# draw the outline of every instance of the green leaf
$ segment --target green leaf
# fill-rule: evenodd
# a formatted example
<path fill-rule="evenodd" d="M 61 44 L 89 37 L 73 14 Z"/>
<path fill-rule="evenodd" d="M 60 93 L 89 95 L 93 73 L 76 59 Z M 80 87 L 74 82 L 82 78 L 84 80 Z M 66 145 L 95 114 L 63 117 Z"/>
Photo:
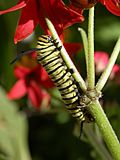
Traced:
<path fill-rule="evenodd" d="M 8 99 L 5 92 L 4 92 L 2 88 L 0 88 L 0 160 L 8 160 L 6 159 L 13 160 L 29 160 L 30 158 L 30 157 L 27 144 L 27 132 L 28 128 L 26 118 L 24 114 L 18 111 L 18 106 L 14 103 L 9 100 Z"/>

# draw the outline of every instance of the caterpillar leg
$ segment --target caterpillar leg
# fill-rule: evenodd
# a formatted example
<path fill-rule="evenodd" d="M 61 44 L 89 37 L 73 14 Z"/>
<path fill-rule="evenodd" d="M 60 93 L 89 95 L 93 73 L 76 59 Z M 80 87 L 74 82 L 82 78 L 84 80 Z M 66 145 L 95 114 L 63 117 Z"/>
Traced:
<path fill-rule="evenodd" d="M 77 107 L 77 108 L 82 109 L 88 107 L 84 105 L 80 105 L 78 106 Z"/>
<path fill-rule="evenodd" d="M 62 46 L 59 46 L 59 41 L 58 43 L 56 38 L 55 40 L 52 40 L 52 41 L 56 47 L 57 49 L 57 50 L 61 51 Z"/>
<path fill-rule="evenodd" d="M 72 68 L 70 70 L 69 68 L 69 72 L 72 74 L 75 73 L 74 69 Z"/>
<path fill-rule="evenodd" d="M 80 140 L 83 132 L 84 122 L 83 120 L 80 124 L 80 134 L 79 138 Z"/>

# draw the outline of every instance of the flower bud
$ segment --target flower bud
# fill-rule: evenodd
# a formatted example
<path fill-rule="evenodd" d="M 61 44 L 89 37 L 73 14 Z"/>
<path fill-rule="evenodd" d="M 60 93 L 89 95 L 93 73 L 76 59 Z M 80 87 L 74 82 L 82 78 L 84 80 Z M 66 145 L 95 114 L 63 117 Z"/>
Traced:
<path fill-rule="evenodd" d="M 77 8 L 88 9 L 92 7 L 96 4 L 97 0 L 70 0 L 72 5 Z"/>

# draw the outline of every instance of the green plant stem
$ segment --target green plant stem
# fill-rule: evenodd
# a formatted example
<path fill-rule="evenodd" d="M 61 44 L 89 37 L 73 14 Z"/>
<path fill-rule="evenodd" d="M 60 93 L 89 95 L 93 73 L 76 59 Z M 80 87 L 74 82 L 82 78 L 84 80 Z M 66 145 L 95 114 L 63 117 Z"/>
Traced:
<path fill-rule="evenodd" d="M 85 92 L 86 90 L 86 86 L 85 82 L 77 70 L 69 56 L 62 43 L 53 25 L 51 21 L 47 18 L 45 18 L 47 24 L 49 29 L 51 32 L 54 39 L 58 39 L 56 40 L 59 42 L 59 46 L 62 46 L 61 53 L 61 55 L 64 60 L 66 64 L 69 69 L 73 69 L 74 71 L 73 76 L 78 83 L 79 81 L 79 85 L 81 89 Z"/>
<path fill-rule="evenodd" d="M 102 159 L 103 160 L 112 160 L 112 158 L 110 154 L 103 143 L 100 142 L 100 141 L 93 131 L 93 128 L 92 130 L 91 126 L 88 126 L 84 127 L 84 132 L 86 135 L 90 143 L 96 151 L 96 154 L 97 152 Z"/>
<path fill-rule="evenodd" d="M 119 142 L 110 124 L 98 101 L 95 101 L 91 103 L 88 108 L 95 119 L 96 122 L 99 128 L 106 143 L 112 155 L 115 160 L 120 160 L 120 147 Z M 89 21 L 89 30 L 88 51 L 88 69 L 90 76 L 88 76 L 88 83 L 89 81 L 88 87 L 91 89 L 95 88 L 94 87 L 94 82 L 95 80 L 94 75 L 95 77 L 94 68 L 94 39 L 93 35 L 94 35 L 93 29 L 92 25 L 93 26 L 94 9 L 93 7 L 90 11 L 89 16 L 90 16 Z M 73 75 L 76 81 L 80 82 L 80 86 L 83 90 L 84 91 L 86 90 L 86 86 L 84 81 L 77 70 L 69 57 L 60 40 L 58 35 L 57 34 L 53 25 L 50 20 L 46 18 L 46 22 L 52 34 L 54 39 L 58 39 L 56 40 L 58 41 L 60 46 L 62 46 L 61 54 L 64 60 L 68 67 L 74 69 L 75 73 Z"/>
<path fill-rule="evenodd" d="M 30 154 L 27 147 L 27 143 L 26 145 L 25 142 L 21 142 L 23 143 L 19 142 L 19 150 L 17 154 L 18 156 L 19 154 L 19 159 L 21 160 L 25 159 L 23 160 L 32 160 L 30 156 Z M 20 143 L 21 143 L 21 144 L 20 145 Z"/>
<path fill-rule="evenodd" d="M 106 83 L 109 77 L 113 67 L 118 56 L 120 51 L 120 36 L 118 39 L 118 41 L 117 41 L 112 53 L 107 66 L 103 73 L 102 74 L 96 85 L 96 89 L 99 91 L 101 91 Z"/>
<path fill-rule="evenodd" d="M 78 28 L 78 30 L 81 34 L 82 39 L 84 48 L 85 55 L 86 63 L 86 67 L 87 69 L 88 70 L 88 42 L 87 35 L 84 29 L 80 28 Z M 87 71 L 87 73 L 89 72 Z"/>
<path fill-rule="evenodd" d="M 93 6 L 90 10 L 89 8 L 89 12 L 88 25 L 88 59 L 87 57 L 88 61 L 86 64 L 88 64 L 87 74 L 88 86 L 88 90 L 90 90 L 94 89 L 95 83 L 95 74 L 94 59 L 94 8 Z"/>
<path fill-rule="evenodd" d="M 96 101 L 92 102 L 89 106 L 89 108 L 90 112 L 95 119 L 95 121 L 97 124 L 99 128 L 99 130 L 100 130 L 105 142 L 106 142 L 106 146 L 107 145 L 110 152 L 115 160 L 120 160 L 120 144 L 110 124 L 100 104 L 98 101 Z"/>

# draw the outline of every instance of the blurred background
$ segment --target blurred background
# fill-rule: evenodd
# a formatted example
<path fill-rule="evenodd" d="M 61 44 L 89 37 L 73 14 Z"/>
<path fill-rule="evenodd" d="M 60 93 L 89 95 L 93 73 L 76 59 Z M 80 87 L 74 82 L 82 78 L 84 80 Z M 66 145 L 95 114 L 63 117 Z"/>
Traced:
<path fill-rule="evenodd" d="M 11 60 L 13 60 L 17 53 L 19 53 L 23 50 L 36 47 L 37 37 L 44 33 L 43 32 L 39 25 L 31 36 L 15 45 L 13 41 L 15 31 L 20 11 L 16 11 L 0 16 L 0 86 L 0 155 L 0 160 L 25 160 L 30 159 L 29 157 L 34 160 L 46 160 L 50 159 L 55 160 L 91 160 L 95 159 L 98 160 L 105 159 L 105 155 L 109 159 L 110 154 L 108 152 L 103 140 L 97 127 L 95 124 L 86 124 L 83 129 L 84 130 L 81 138 L 79 138 L 80 132 L 80 125 L 71 116 L 65 108 L 61 100 L 59 93 L 55 87 L 51 89 L 47 89 L 47 91 L 51 97 L 51 101 L 46 108 L 46 103 L 42 104 L 42 107 L 36 108 L 31 104 L 29 99 L 26 95 L 21 98 L 17 100 L 13 101 L 8 100 L 7 94 L 11 89 L 14 85 L 17 79 L 14 74 L 14 69 L 15 65 L 10 65 Z M 111 13 L 107 11 L 105 7 L 100 4 L 97 4 L 95 10 L 95 51 L 102 51 L 106 52 L 110 55 L 120 33 L 120 18 L 111 14 Z M 120 118 L 120 84 L 118 80 L 117 83 L 115 78 L 109 80 L 103 91 L 103 95 L 101 99 L 101 103 L 119 139 L 120 139 L 120 130 L 119 126 Z M 76 24 L 71 27 L 65 31 L 66 36 L 65 37 L 65 42 L 75 42 L 82 43 L 81 36 L 78 31 L 78 27 L 84 28 L 87 32 L 87 23 L 88 11 L 84 11 L 85 21 L 81 24 Z M 73 60 L 84 79 L 86 78 L 84 54 L 84 50 L 80 49 L 77 53 L 72 55 Z M 14 0 L 14 3 L 11 1 L 0 0 L 0 10 L 6 9 L 12 6 L 18 2 Z M 118 57 L 117 64 L 120 65 L 120 57 Z M 99 77 L 100 73 L 96 75 L 96 82 Z M 25 63 L 29 63 L 28 60 L 23 62 Z M 69 1 L 65 1 L 66 4 Z M 119 79 L 119 75 L 117 78 Z"/>

